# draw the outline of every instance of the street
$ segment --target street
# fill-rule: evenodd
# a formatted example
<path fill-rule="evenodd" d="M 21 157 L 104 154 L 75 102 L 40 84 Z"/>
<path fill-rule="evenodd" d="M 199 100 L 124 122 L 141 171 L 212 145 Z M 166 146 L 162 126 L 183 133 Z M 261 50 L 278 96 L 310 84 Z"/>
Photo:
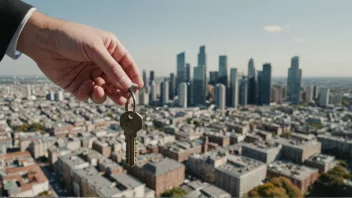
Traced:
<path fill-rule="evenodd" d="M 67 197 L 67 191 L 60 181 L 56 173 L 50 171 L 50 170 L 46 164 L 42 163 L 40 163 L 40 166 L 42 170 L 46 176 L 48 178 L 49 182 L 50 191 L 52 192 L 52 196 L 55 197 Z"/>

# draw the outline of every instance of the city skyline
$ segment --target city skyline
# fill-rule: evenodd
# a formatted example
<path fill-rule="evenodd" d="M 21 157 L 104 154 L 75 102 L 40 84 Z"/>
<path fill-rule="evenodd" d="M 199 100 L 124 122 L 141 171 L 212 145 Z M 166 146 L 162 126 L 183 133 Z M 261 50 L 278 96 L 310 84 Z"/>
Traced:
<path fill-rule="evenodd" d="M 295 2 L 280 2 L 276 1 L 249 3 L 251 2 L 223 1 L 221 4 L 209 1 L 198 1 L 190 2 L 180 1 L 167 3 L 160 1 L 154 4 L 147 2 L 119 2 L 113 1 L 98 4 L 93 1 L 84 1 L 85 8 L 77 12 L 76 8 L 82 5 L 83 1 L 67 2 L 41 2 L 29 0 L 27 2 L 34 5 L 38 10 L 51 16 L 86 24 L 115 33 L 133 56 L 141 70 L 154 70 L 157 76 L 168 76 L 171 72 L 176 74 L 175 65 L 176 67 L 175 53 L 186 52 L 186 61 L 192 67 L 197 66 L 197 57 L 199 46 L 205 45 L 207 49 L 207 72 L 217 70 L 219 55 L 228 55 L 228 68 L 236 67 L 239 73 L 243 72 L 247 75 L 247 64 L 249 59 L 253 57 L 256 68 L 260 68 L 265 62 L 270 62 L 273 70 L 272 76 L 287 76 L 287 69 L 290 65 L 290 58 L 294 56 L 300 56 L 300 68 L 305 71 L 303 76 L 312 76 L 346 77 L 352 74 L 352 62 L 349 58 L 349 44 L 352 39 L 346 35 L 352 34 L 352 29 L 345 25 L 351 14 L 348 10 L 352 2 L 348 1 L 339 1 L 339 4 L 331 1 L 319 1 L 319 4 L 301 1 Z M 27 57 L 23 56 L 19 60 L 13 61 L 7 57 L 0 63 L 2 70 L 1 75 L 41 75 L 40 69 Z M 104 10 L 96 13 L 96 9 Z M 177 12 L 182 8 L 183 12 Z"/>

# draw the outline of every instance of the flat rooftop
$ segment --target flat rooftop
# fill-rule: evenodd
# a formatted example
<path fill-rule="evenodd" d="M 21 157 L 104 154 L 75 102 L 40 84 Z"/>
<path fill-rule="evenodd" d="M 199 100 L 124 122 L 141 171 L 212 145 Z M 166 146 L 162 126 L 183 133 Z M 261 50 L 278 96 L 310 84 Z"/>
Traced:
<path fill-rule="evenodd" d="M 302 165 L 295 164 L 290 162 L 278 161 L 276 161 L 274 162 L 268 166 L 268 170 L 278 173 L 287 177 L 299 180 L 303 180 L 308 177 L 316 171 L 319 169 L 312 168 Z"/>
<path fill-rule="evenodd" d="M 259 161 L 255 160 L 254 159 L 238 155 L 228 155 L 227 158 L 227 163 L 216 168 L 217 170 L 228 173 L 229 174 L 236 177 L 239 177 L 253 170 L 259 168 L 257 167 L 265 166 L 265 164 Z"/>

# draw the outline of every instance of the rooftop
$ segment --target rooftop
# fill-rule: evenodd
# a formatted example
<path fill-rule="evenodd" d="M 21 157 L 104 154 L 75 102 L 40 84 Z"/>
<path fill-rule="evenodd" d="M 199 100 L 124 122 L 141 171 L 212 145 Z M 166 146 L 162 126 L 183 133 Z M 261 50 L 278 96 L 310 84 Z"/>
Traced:
<path fill-rule="evenodd" d="M 167 158 L 163 158 L 161 159 L 153 160 L 153 159 L 145 164 L 142 168 L 142 169 L 151 173 L 156 176 L 161 175 L 174 170 L 180 168 L 184 165 L 172 159 Z"/>
<path fill-rule="evenodd" d="M 228 155 L 227 158 L 227 163 L 216 168 L 217 170 L 221 171 L 226 172 L 226 173 L 236 177 L 240 177 L 246 173 L 258 168 L 258 167 L 265 166 L 265 164 L 259 161 L 246 157 L 238 155 Z"/>
<path fill-rule="evenodd" d="M 317 154 L 315 155 L 314 155 L 308 158 L 307 161 L 310 161 L 321 164 L 324 164 L 331 161 L 335 160 L 335 157 L 333 156 L 331 156 L 323 154 Z"/>
<path fill-rule="evenodd" d="M 268 170 L 279 173 L 290 178 L 293 178 L 299 180 L 303 180 L 308 177 L 318 169 L 311 168 L 303 165 L 294 164 L 290 162 L 278 161 L 276 161 L 274 162 L 268 166 Z"/>

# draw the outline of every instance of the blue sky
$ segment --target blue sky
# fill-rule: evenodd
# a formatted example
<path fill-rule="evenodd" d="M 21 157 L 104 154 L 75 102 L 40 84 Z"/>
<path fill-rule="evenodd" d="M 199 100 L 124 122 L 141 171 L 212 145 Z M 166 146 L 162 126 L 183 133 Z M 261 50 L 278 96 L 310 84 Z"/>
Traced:
<path fill-rule="evenodd" d="M 229 0 L 176 0 L 172 1 L 158 0 L 107 0 L 103 1 L 91 0 L 57 0 L 53 1 L 41 0 L 27 0 L 27 2 L 35 6 L 38 10 L 51 16 L 89 25 L 115 33 L 130 52 L 136 61 L 140 69 L 155 70 L 157 76 L 165 76 L 172 72 L 176 72 L 176 53 L 186 51 L 186 60 L 194 67 L 197 63 L 197 55 L 200 45 L 206 45 L 208 70 L 218 70 L 218 55 L 228 54 L 228 68 L 235 67 L 246 73 L 249 58 L 253 57 L 258 71 L 264 62 L 272 62 L 273 76 L 286 76 L 291 56 L 300 55 L 300 66 L 303 70 L 303 76 L 352 76 L 352 59 L 351 55 L 352 47 L 352 13 L 350 9 L 352 5 L 352 1 L 348 0 L 314 0 L 308 1 L 304 0 L 292 1 L 270 0 L 266 1 L 252 0 L 241 1 Z M 1 74 L 41 74 L 35 63 L 23 55 L 19 60 L 15 61 L 5 58 L 1 64 Z"/>

